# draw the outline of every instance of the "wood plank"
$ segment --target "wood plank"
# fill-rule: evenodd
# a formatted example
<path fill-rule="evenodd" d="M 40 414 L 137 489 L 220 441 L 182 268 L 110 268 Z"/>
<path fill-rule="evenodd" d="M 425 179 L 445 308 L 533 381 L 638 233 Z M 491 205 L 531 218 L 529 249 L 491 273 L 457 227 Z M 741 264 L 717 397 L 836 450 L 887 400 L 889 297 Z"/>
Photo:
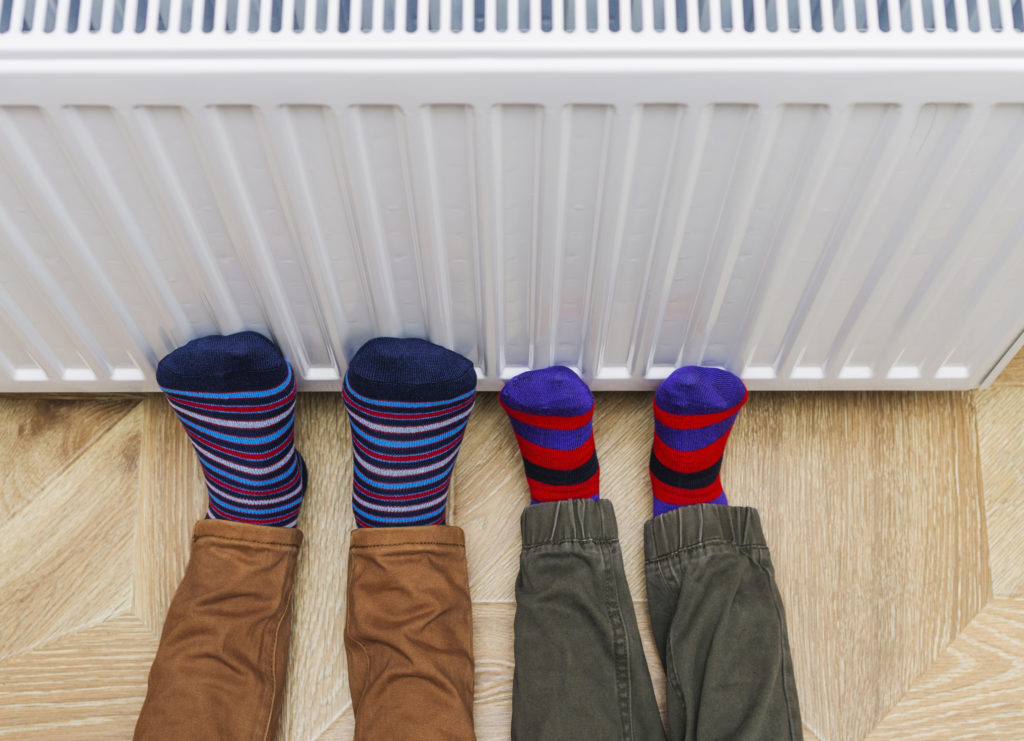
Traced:
<path fill-rule="evenodd" d="M 814 733 L 805 723 L 803 729 L 804 741 L 822 741 L 819 736 Z"/>
<path fill-rule="evenodd" d="M 997 600 L 989 604 L 916 682 L 913 686 L 869 737 L 874 741 L 885 739 L 1020 739 L 1024 733 L 1024 600 Z"/>
<path fill-rule="evenodd" d="M 513 652 L 513 624 L 515 612 L 515 604 L 504 603 L 473 603 L 475 676 L 474 685 L 474 720 L 478 741 L 503 738 L 507 739 L 510 733 L 514 663 Z"/>
<path fill-rule="evenodd" d="M 286 687 L 279 738 L 301 740 L 314 738 L 332 723 L 350 704 L 343 639 L 349 534 L 354 525 L 350 507 L 352 470 L 349 431 L 340 394 L 300 394 L 296 415 L 296 443 L 307 464 L 310 476 L 298 525 L 305 537 L 300 553 L 295 589 L 293 629 L 288 683 Z"/>
<path fill-rule="evenodd" d="M 27 739 L 130 739 L 145 694 L 148 672 L 158 642 L 149 629 L 134 617 L 125 615 L 70 633 L 20 655 L 0 661 L 0 738 Z"/>
<path fill-rule="evenodd" d="M 350 704 L 332 723 L 321 735 L 317 736 L 317 741 L 352 741 L 354 734 L 354 715 Z"/>
<path fill-rule="evenodd" d="M 514 582 L 517 571 L 520 545 L 519 520 L 523 508 L 530 501 L 517 446 L 504 413 L 498 404 L 497 393 L 478 394 L 455 466 L 450 490 L 448 523 L 462 528 L 466 534 L 467 559 L 471 594 L 474 602 L 514 602 Z"/>
<path fill-rule="evenodd" d="M 7 520 L 0 523 L 0 626 L 0 658 L 18 653 L 126 608 L 130 600 L 131 562 L 142 409 L 136 406 Z"/>
<path fill-rule="evenodd" d="M 1001 372 L 994 382 L 992 387 L 1011 386 L 1024 386 L 1024 350 L 1019 352 Z"/>
<path fill-rule="evenodd" d="M 39 490 L 51 481 L 139 403 L 139 398 L 94 396 L 75 399 L 59 399 L 33 395 L 0 395 L 0 521 L 6 521 Z"/>
<path fill-rule="evenodd" d="M 594 420 L 595 440 L 601 466 L 602 497 L 611 499 L 614 504 L 625 571 L 632 595 L 636 601 L 646 601 L 646 587 L 642 536 L 644 523 L 652 517 L 652 499 L 649 476 L 649 463 L 653 432 L 653 394 L 641 393 L 624 393 L 610 395 L 598 394 Z M 637 612 L 647 613 L 646 606 Z"/>
<path fill-rule="evenodd" d="M 162 394 L 148 394 L 142 404 L 143 413 L 142 424 L 143 432 L 140 455 L 140 479 L 134 554 L 133 613 L 159 636 L 172 597 L 184 573 L 189 554 L 191 534 L 194 523 L 205 515 L 207 498 L 200 465 L 191 443 L 176 415 Z"/>
<path fill-rule="evenodd" d="M 1024 386 L 1003 386 L 977 392 L 979 446 L 989 542 L 989 550 L 994 594 L 998 597 L 1013 597 L 1024 596 Z"/>

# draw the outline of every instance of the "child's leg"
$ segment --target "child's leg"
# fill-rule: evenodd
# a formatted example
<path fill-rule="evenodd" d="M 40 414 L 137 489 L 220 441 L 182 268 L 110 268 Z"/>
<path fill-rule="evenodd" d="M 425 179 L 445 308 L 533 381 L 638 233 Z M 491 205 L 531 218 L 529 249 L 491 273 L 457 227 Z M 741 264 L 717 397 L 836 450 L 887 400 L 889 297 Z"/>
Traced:
<path fill-rule="evenodd" d="M 190 561 L 165 618 L 160 645 L 150 672 L 148 692 L 135 729 L 135 739 L 188 739 L 193 740 L 270 739 L 275 736 L 288 663 L 294 575 L 302 533 L 295 527 L 306 485 L 306 469 L 293 444 L 295 385 L 291 368 L 271 341 L 250 331 L 226 337 L 214 336 L 190 342 L 161 361 L 156 376 L 191 439 L 203 466 L 209 495 L 208 517 L 195 526 Z"/>
<path fill-rule="evenodd" d="M 512 738 L 518 741 L 592 741 L 596 739 L 624 739 L 646 741 L 664 736 L 619 548 L 614 510 L 609 500 L 572 499 L 528 506 L 521 517 L 523 543 L 516 597 Z"/>
<path fill-rule="evenodd" d="M 473 688 L 472 615 L 462 529 L 445 525 L 449 482 L 474 399 L 477 376 L 470 360 L 424 340 L 381 338 L 368 342 L 353 356 L 345 381 L 345 398 L 354 443 L 353 513 L 358 527 L 352 535 L 349 560 L 345 641 L 354 711 L 356 741 L 419 739 L 466 741 L 473 740 Z"/>
<path fill-rule="evenodd" d="M 667 696 L 670 736 L 673 740 L 719 738 L 743 740 L 797 740 L 803 737 L 783 607 L 757 512 L 753 508 L 701 504 L 677 509 L 648 521 L 645 526 L 647 592 L 653 633 L 669 680 Z"/>
<path fill-rule="evenodd" d="M 509 417 L 521 449 L 532 503 L 521 515 L 523 546 L 516 589 L 515 648 L 512 736 L 521 741 L 619 739 L 642 741 L 664 737 L 623 566 L 612 503 L 599 498 L 599 469 L 592 432 L 593 396 L 583 382 L 568 368 L 554 367 L 525 373 L 511 380 L 502 391 L 501 402 Z"/>

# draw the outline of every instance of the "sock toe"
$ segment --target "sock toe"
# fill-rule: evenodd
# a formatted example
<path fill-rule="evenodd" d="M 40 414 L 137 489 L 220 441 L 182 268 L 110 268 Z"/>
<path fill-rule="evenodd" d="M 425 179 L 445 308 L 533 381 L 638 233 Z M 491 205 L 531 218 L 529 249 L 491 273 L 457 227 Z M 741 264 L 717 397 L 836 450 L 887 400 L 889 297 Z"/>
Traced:
<path fill-rule="evenodd" d="M 425 340 L 416 338 L 384 338 L 371 339 L 359 349 L 351 360 L 346 376 L 348 385 L 357 393 L 373 399 L 402 399 L 410 401 L 443 401 L 472 392 L 478 383 L 473 362 L 457 353 Z"/>
<path fill-rule="evenodd" d="M 225 336 L 213 335 L 193 340 L 178 348 L 162 359 L 158 365 L 156 377 L 159 385 L 167 389 L 210 392 L 260 390 L 271 388 L 283 382 L 289 374 L 288 366 L 281 352 L 271 340 L 256 332 L 247 331 Z"/>
<path fill-rule="evenodd" d="M 594 443 L 592 419 L 594 403 L 593 394 L 583 381 L 570 369 L 564 366 L 554 366 L 522 373 L 506 383 L 500 394 L 500 403 L 508 415 L 524 461 L 524 468 L 533 503 L 579 498 L 598 498 L 600 489 L 599 466 Z"/>
<path fill-rule="evenodd" d="M 592 393 L 585 383 L 570 369 L 564 366 L 551 367 L 525 372 L 508 381 L 503 388 L 500 395 L 502 402 L 510 408 L 527 413 L 555 416 L 576 416 L 587 413 L 593 406 L 594 401 Z"/>
<path fill-rule="evenodd" d="M 655 396 L 655 403 L 664 411 L 674 414 L 708 414 L 725 411 L 742 403 L 746 396 L 747 390 L 741 379 L 732 373 L 723 369 L 694 366 L 687 366 L 676 370 L 658 386 Z"/>

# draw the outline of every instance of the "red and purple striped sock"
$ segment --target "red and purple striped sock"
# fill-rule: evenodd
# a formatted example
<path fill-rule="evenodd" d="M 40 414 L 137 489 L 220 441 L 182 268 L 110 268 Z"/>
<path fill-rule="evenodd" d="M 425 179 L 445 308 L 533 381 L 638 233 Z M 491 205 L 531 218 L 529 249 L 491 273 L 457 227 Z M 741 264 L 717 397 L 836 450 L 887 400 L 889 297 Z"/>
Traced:
<path fill-rule="evenodd" d="M 203 469 L 209 496 L 207 518 L 270 526 L 295 527 L 307 480 L 306 468 L 294 445 L 294 416 L 296 388 L 292 369 L 273 342 L 253 331 L 226 336 L 216 335 L 193 340 L 159 361 L 156 379 L 189 435 Z"/>
<path fill-rule="evenodd" d="M 553 367 L 522 373 L 509 381 L 501 391 L 500 402 L 510 419 L 522 455 L 531 497 L 531 504 L 568 499 L 599 498 L 599 469 L 592 428 L 593 396 L 586 384 L 571 370 L 563 366 Z"/>
<path fill-rule="evenodd" d="M 654 498 L 653 505 L 655 517 L 684 505 L 704 503 L 727 504 L 720 478 L 720 470 L 725 447 L 737 415 L 747 399 L 747 390 L 740 378 L 722 369 L 688 366 L 675 371 L 659 385 L 654 398 L 655 433 L 650 462 L 650 476 Z"/>

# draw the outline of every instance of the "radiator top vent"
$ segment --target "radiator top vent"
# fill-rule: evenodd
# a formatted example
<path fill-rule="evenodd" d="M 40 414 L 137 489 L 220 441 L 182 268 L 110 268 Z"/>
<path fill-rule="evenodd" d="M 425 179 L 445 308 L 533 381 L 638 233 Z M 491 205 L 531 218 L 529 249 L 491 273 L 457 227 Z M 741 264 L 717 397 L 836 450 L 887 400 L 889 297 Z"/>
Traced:
<path fill-rule="evenodd" d="M 0 34 L 11 36 L 48 34 L 104 37 L 133 35 L 162 36 L 201 34 L 224 36 L 338 34 L 402 37 L 412 34 L 519 36 L 526 34 L 620 36 L 687 34 L 860 34 L 865 42 L 881 34 L 928 34 L 936 38 L 957 34 L 986 34 L 1024 31 L 1024 0 L 0 0 Z"/>

